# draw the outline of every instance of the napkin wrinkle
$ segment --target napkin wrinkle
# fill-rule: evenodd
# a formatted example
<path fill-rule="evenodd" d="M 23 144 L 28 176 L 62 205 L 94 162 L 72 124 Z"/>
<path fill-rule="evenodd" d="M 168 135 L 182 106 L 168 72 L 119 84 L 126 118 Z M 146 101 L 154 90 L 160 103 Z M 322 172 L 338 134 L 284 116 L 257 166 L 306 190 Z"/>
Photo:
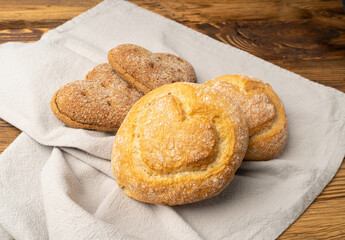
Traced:
<path fill-rule="evenodd" d="M 44 179 L 43 184 L 55 184 L 60 187 L 54 190 L 59 190 L 65 195 L 89 212 L 93 213 L 104 198 L 108 193 L 116 184 L 114 179 L 102 173 L 92 166 L 88 165 L 71 155 L 55 147 L 51 156 L 45 165 L 42 172 L 42 179 Z M 50 181 L 46 181 L 48 177 Z M 96 192 L 98 194 L 92 194 Z"/>
<path fill-rule="evenodd" d="M 0 227 L 4 228 L 11 237 L 0 234 L 0 239 L 46 239 L 48 235 L 45 222 L 45 214 L 43 208 L 39 174 L 50 154 L 52 148 L 40 145 L 22 132 L 14 141 L 0 156 Z"/>
<path fill-rule="evenodd" d="M 5 227 L 4 229 L 0 223 L 0 239 L 15 239 L 9 232 L 5 230 Z"/>
<path fill-rule="evenodd" d="M 178 212 L 174 211 L 173 207 L 167 206 L 157 205 L 153 205 L 154 213 L 161 221 L 163 226 L 172 235 L 176 239 L 205 239 L 200 236 L 200 235 L 194 228 L 194 227 L 185 220 Z"/>
<path fill-rule="evenodd" d="M 162 232 L 162 228 L 157 220 L 152 216 L 152 212 L 149 205 L 141 204 L 125 195 L 121 189 L 117 186 L 112 189 L 102 202 L 97 209 L 94 215 L 96 218 L 101 220 L 109 224 L 114 226 L 121 231 L 126 231 L 129 235 L 138 236 L 143 239 L 152 239 L 167 238 L 171 237 L 164 232 Z M 141 224 L 141 222 L 145 222 L 145 224 Z M 130 211 L 132 209 L 135 211 Z"/>
<path fill-rule="evenodd" d="M 92 214 L 104 198 L 113 188 L 116 182 L 103 174 L 96 174 L 99 171 L 79 161 L 72 156 L 64 152 L 57 148 L 54 148 L 49 159 L 43 168 L 41 175 L 41 179 L 43 202 L 47 220 L 47 226 L 50 239 L 109 239 L 115 238 L 124 239 L 128 239 L 127 233 L 121 231 L 115 226 L 111 226 L 96 218 Z"/>
<path fill-rule="evenodd" d="M 199 235 L 172 207 L 168 206 L 155 205 L 142 203 L 130 198 L 118 187 L 113 189 L 99 206 L 94 216 L 110 224 L 115 225 L 120 229 L 125 229 L 127 233 L 136 235 L 143 239 L 200 239 Z M 146 223 L 143 226 L 142 222 Z"/>
<path fill-rule="evenodd" d="M 60 148 L 62 151 L 67 153 L 75 158 L 96 169 L 101 173 L 106 175 L 114 179 L 114 175 L 112 171 L 110 163 L 110 159 L 100 158 L 86 152 L 82 150 L 74 148 L 69 148 L 64 147 Z"/>
<path fill-rule="evenodd" d="M 63 37 L 51 39 L 52 42 L 59 45 L 67 50 L 72 52 L 88 60 L 94 64 L 95 66 L 101 63 L 107 62 L 107 51 L 105 51 L 92 44 L 86 43 L 81 39 L 71 35 L 71 37 L 67 34 L 65 35 L 69 38 L 61 38 Z M 82 78 L 75 80 L 80 80 L 85 79 L 87 72 L 86 72 Z"/>

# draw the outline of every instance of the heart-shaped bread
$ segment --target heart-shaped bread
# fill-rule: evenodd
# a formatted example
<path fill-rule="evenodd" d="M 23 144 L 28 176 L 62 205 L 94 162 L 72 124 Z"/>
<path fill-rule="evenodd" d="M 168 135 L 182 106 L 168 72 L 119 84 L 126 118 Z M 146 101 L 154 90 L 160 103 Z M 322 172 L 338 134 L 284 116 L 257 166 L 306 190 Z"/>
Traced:
<path fill-rule="evenodd" d="M 108 60 L 113 69 L 117 72 L 129 83 L 142 93 L 146 94 L 150 91 L 165 84 L 168 84 L 176 82 L 195 82 L 196 78 L 194 70 L 191 64 L 185 60 L 172 54 L 164 53 L 153 53 L 142 47 L 131 44 L 122 44 L 110 50 L 108 54 Z"/>
<path fill-rule="evenodd" d="M 159 204 L 178 205 L 199 201 L 217 195 L 228 185 L 241 163 L 247 148 L 248 138 L 248 127 L 239 107 L 211 88 L 204 85 L 188 83 L 175 83 L 166 85 L 152 91 L 139 100 L 129 112 L 117 133 L 112 152 L 112 167 L 118 184 L 128 196 L 140 201 Z"/>
<path fill-rule="evenodd" d="M 191 118 L 186 118 L 181 105 L 172 95 L 166 95 L 152 103 L 142 116 L 143 125 L 139 128 L 140 136 L 139 143 L 140 145 L 141 157 L 148 166 L 158 172 L 165 173 L 174 173 L 188 169 L 205 169 L 216 151 L 217 141 L 217 136 L 215 132 L 214 125 L 203 119 Z"/>
<path fill-rule="evenodd" d="M 51 108 L 56 117 L 67 125 L 72 127 L 104 131 L 114 131 L 118 129 L 127 113 L 137 100 L 152 89 L 168 83 L 184 81 L 189 82 L 195 82 L 195 73 L 193 67 L 186 61 L 178 57 L 171 54 L 160 53 L 154 54 L 143 48 L 132 44 L 123 44 L 111 50 L 108 55 L 110 64 L 100 64 L 88 73 L 85 80 L 75 81 L 65 85 L 56 92 L 51 101 Z M 124 80 L 121 76 L 127 79 Z"/>
<path fill-rule="evenodd" d="M 54 95 L 51 101 L 51 108 L 56 117 L 67 125 L 72 127 L 90 129 L 102 131 L 114 131 L 118 129 L 126 115 L 135 102 L 142 97 L 141 93 L 131 86 L 116 73 L 109 64 L 105 63 L 97 66 L 91 71 L 87 75 L 85 80 L 80 80 L 69 83 L 60 88 Z"/>
<path fill-rule="evenodd" d="M 287 138 L 287 121 L 283 104 L 281 100 L 273 90 L 269 84 L 265 84 L 259 79 L 243 75 L 225 75 L 204 83 L 204 85 L 210 86 L 226 96 L 238 104 L 241 108 L 246 118 L 249 129 L 249 143 L 245 158 L 247 160 L 267 160 L 273 158 L 281 152 L 285 146 Z"/>

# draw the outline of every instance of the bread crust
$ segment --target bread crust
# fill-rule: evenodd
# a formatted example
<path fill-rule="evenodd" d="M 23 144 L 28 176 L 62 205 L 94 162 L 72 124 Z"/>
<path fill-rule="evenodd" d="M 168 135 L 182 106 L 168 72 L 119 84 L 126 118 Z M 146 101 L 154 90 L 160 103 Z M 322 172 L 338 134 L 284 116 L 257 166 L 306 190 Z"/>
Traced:
<path fill-rule="evenodd" d="M 288 132 L 287 120 L 283 104 L 278 96 L 269 84 L 263 82 L 259 79 L 243 75 L 225 75 L 209 81 L 204 84 L 213 88 L 234 101 L 240 106 L 246 117 L 249 130 L 249 142 L 247 151 L 245 156 L 245 160 L 268 160 L 277 156 L 284 148 L 286 144 Z"/>
<path fill-rule="evenodd" d="M 144 48 L 131 44 L 123 44 L 109 51 L 108 55 L 110 64 L 105 63 L 97 66 L 87 74 L 85 80 L 76 81 L 69 83 L 62 87 L 56 92 L 51 100 L 51 108 L 56 117 L 65 124 L 71 127 L 88 129 L 102 131 L 116 131 L 119 127 L 129 110 L 139 98 L 153 89 L 158 87 L 167 83 L 183 81 L 190 82 L 195 82 L 196 79 L 193 67 L 186 61 L 178 57 L 171 54 L 161 53 L 154 54 Z"/>
<path fill-rule="evenodd" d="M 85 80 L 80 80 L 69 83 L 60 88 L 54 95 L 51 100 L 51 108 L 56 117 L 65 124 L 71 127 L 88 129 L 102 131 L 116 131 L 121 124 L 127 113 L 134 104 L 143 95 L 132 87 L 115 72 L 109 64 L 105 63 L 97 66 L 91 71 L 87 75 Z"/>
<path fill-rule="evenodd" d="M 127 195 L 137 200 L 149 203 L 173 205 L 179 205 L 199 201 L 217 195 L 229 184 L 242 161 L 248 144 L 248 128 L 238 106 L 230 102 L 209 87 L 200 84 L 184 83 L 176 83 L 165 85 L 152 91 L 139 100 L 129 112 L 117 133 L 112 151 L 112 167 L 118 184 Z"/>
<path fill-rule="evenodd" d="M 185 60 L 172 54 L 164 53 L 153 53 L 142 47 L 131 44 L 122 44 L 110 50 L 108 54 L 108 60 L 111 66 L 118 72 L 120 76 L 142 93 L 146 94 L 150 91 L 163 85 L 178 82 L 196 82 L 196 77 L 195 72 L 191 64 Z"/>

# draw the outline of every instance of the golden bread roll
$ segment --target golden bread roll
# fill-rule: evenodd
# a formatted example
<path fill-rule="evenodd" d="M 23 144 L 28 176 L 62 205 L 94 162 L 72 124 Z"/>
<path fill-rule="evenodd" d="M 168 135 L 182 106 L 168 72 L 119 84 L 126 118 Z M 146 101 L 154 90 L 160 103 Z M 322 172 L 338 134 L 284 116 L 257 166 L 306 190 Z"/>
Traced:
<path fill-rule="evenodd" d="M 140 99 L 129 112 L 117 133 L 112 151 L 112 168 L 117 182 L 127 195 L 137 200 L 149 203 L 175 205 L 190 203 L 209 198 L 218 194 L 229 184 L 241 163 L 247 148 L 248 138 L 248 127 L 239 107 L 228 100 L 207 86 L 190 83 L 174 83 L 157 88 Z"/>
<path fill-rule="evenodd" d="M 245 157 L 246 160 L 266 160 L 271 159 L 278 155 L 284 148 L 286 143 L 288 131 L 287 125 L 287 121 L 283 104 L 281 100 L 273 90 L 269 84 L 263 82 L 259 79 L 243 75 L 224 75 L 203 84 L 209 86 L 218 91 L 232 100 L 240 106 L 246 118 L 249 130 L 249 142 L 247 151 Z"/>

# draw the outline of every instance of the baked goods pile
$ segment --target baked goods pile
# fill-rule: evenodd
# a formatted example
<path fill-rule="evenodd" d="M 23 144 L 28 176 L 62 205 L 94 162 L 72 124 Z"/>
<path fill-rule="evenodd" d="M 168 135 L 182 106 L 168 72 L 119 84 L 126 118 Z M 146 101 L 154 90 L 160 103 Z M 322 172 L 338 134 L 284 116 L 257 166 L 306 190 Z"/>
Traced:
<path fill-rule="evenodd" d="M 201 84 L 193 83 L 196 79 L 193 67 L 186 61 L 174 55 L 160 53 L 154 54 L 143 48 L 125 43 L 111 50 L 108 55 L 109 64 L 101 64 L 88 73 L 85 80 L 69 83 L 56 92 L 51 102 L 52 110 L 59 119 L 70 126 L 106 131 L 118 129 L 112 151 L 112 168 L 117 182 L 127 195 L 137 200 L 149 203 L 175 205 L 190 203 L 213 197 L 218 194 L 230 183 L 243 160 L 266 160 L 274 158 L 284 149 L 287 138 L 287 121 L 283 104 L 270 85 L 258 79 L 242 75 L 225 75 Z"/>
<path fill-rule="evenodd" d="M 104 63 L 97 66 L 86 75 L 85 79 L 72 82 L 65 85 L 56 92 L 51 100 L 51 108 L 56 117 L 61 121 L 71 127 L 89 129 L 101 131 L 116 131 L 120 126 L 126 115 L 133 105 L 137 101 L 146 93 L 162 85 L 182 81 L 191 82 L 195 82 L 196 78 L 194 70 L 190 63 L 183 59 L 171 54 L 165 53 L 153 53 L 139 46 L 131 44 L 124 44 L 111 49 L 108 54 L 108 59 L 109 63 Z"/>

